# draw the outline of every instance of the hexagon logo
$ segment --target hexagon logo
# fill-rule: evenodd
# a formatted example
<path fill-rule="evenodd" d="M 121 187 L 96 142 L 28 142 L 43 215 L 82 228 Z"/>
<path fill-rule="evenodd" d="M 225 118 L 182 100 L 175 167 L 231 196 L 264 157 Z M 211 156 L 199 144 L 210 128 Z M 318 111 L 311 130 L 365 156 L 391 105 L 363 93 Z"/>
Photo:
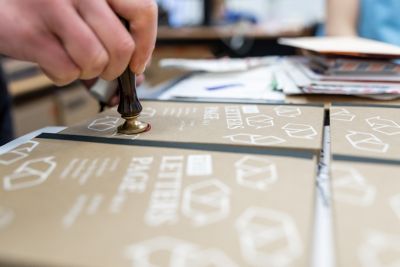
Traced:
<path fill-rule="evenodd" d="M 300 116 L 301 116 L 302 113 L 300 108 L 299 107 L 287 106 L 279 106 L 274 108 L 275 111 L 277 116 L 284 117 L 294 118 Z"/>
<path fill-rule="evenodd" d="M 355 169 L 351 167 L 343 166 L 335 164 L 332 167 L 332 178 L 333 196 L 336 201 L 344 202 L 353 205 L 364 206 L 368 206 L 372 204 L 375 199 L 376 191 L 375 187 L 367 183 L 366 179 Z"/>
<path fill-rule="evenodd" d="M 246 156 L 241 159 L 235 163 L 236 173 L 236 180 L 239 185 L 253 189 L 260 190 L 267 190 L 268 186 L 275 183 L 278 178 L 276 165 L 269 160 L 261 157 L 251 156 Z"/>
<path fill-rule="evenodd" d="M 93 121 L 88 125 L 88 129 L 94 131 L 98 132 L 102 132 L 110 130 L 115 128 L 118 126 L 120 119 L 119 117 L 113 116 L 104 116 L 106 117 L 99 118 Z"/>
<path fill-rule="evenodd" d="M 353 147 L 354 148 L 359 150 L 380 153 L 386 153 L 389 148 L 389 144 L 385 143 L 380 139 L 374 135 L 370 133 L 361 132 L 353 131 L 348 131 L 349 133 L 345 136 L 348 141 Z"/>
<path fill-rule="evenodd" d="M 249 126 L 254 127 L 257 129 L 261 129 L 269 127 L 272 127 L 274 124 L 273 117 L 267 116 L 269 115 L 260 114 L 259 115 L 251 116 L 246 118 L 246 121 Z"/>
<path fill-rule="evenodd" d="M 236 143 L 250 144 L 259 145 L 274 145 L 286 142 L 287 141 L 283 139 L 278 137 L 272 136 L 257 135 L 251 134 L 241 133 L 239 134 L 238 134 L 226 136 L 223 138 L 229 138 L 231 142 Z"/>
<path fill-rule="evenodd" d="M 366 236 L 365 240 L 359 248 L 358 255 L 361 266 L 366 267 L 374 267 L 378 266 L 383 267 L 395 267 L 400 266 L 400 236 L 392 234 L 389 234 L 378 231 L 370 231 Z"/>
<path fill-rule="evenodd" d="M 289 137 L 295 138 L 306 139 L 313 139 L 316 135 L 317 137 L 317 132 L 311 125 L 301 124 L 289 123 L 282 127 L 282 128 L 286 133 Z"/>
<path fill-rule="evenodd" d="M 290 216 L 283 212 L 257 207 L 250 207 L 240 216 L 236 222 L 236 227 L 239 234 L 240 245 L 243 258 L 246 262 L 252 266 L 269 266 L 282 267 L 294 263 L 292 262 L 302 255 L 302 243 L 297 230 L 296 225 Z"/>
<path fill-rule="evenodd" d="M 27 157 L 39 144 L 39 142 L 31 140 L 19 146 L 13 150 L 0 155 L 0 164 L 5 165 L 10 165 L 14 163 Z"/>
<path fill-rule="evenodd" d="M 343 108 L 335 107 L 331 107 L 330 110 L 330 118 L 331 120 L 342 121 L 350 122 L 353 121 L 356 116 L 348 111 L 347 109 Z"/>
<path fill-rule="evenodd" d="M 182 201 L 182 213 L 196 226 L 202 226 L 218 222 L 228 216 L 230 211 L 230 188 L 218 180 L 212 179 L 189 185 L 185 189 Z"/>
<path fill-rule="evenodd" d="M 370 127 L 371 126 L 374 131 L 390 136 L 400 134 L 400 125 L 395 122 L 395 121 L 387 119 L 383 119 L 379 116 L 375 116 L 377 117 L 373 117 L 366 119 L 366 121 Z"/>

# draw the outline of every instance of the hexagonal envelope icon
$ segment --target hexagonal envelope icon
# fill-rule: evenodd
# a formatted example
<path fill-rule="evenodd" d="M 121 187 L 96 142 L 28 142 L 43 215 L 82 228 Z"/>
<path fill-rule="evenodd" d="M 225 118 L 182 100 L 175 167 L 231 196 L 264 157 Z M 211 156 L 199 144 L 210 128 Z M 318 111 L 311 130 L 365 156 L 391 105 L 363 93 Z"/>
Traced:
<path fill-rule="evenodd" d="M 400 134 L 400 125 L 395 122 L 395 121 L 387 119 L 383 119 L 379 116 L 375 116 L 377 117 L 373 117 L 366 119 L 366 121 L 370 127 L 371 126 L 374 131 L 381 133 L 385 135 L 390 135 L 388 136 L 396 135 Z"/>
<path fill-rule="evenodd" d="M 353 131 L 348 131 L 348 134 L 345 136 L 348 141 L 352 146 L 354 148 L 360 150 L 379 153 L 386 153 L 389 148 L 389 144 L 385 143 L 380 139 L 374 135 L 370 133 L 361 132 Z"/>
<path fill-rule="evenodd" d="M 243 257 L 247 264 L 258 267 L 265 266 L 283 267 L 291 264 L 303 254 L 302 243 L 295 223 L 289 215 L 283 212 L 259 207 L 250 207 L 245 210 L 236 222 L 236 226 L 239 236 L 241 252 Z"/>
<path fill-rule="evenodd" d="M 110 130 L 115 128 L 118 126 L 120 118 L 115 116 L 104 116 L 106 117 L 99 118 L 93 121 L 88 125 L 88 129 L 91 130 L 99 132 L 102 132 Z"/>
<path fill-rule="evenodd" d="M 254 127 L 257 129 L 261 129 L 269 127 L 272 127 L 274 124 L 273 117 L 263 114 L 258 114 L 260 115 L 251 116 L 246 118 L 246 121 L 249 126 Z"/>
<path fill-rule="evenodd" d="M 331 107 L 330 110 L 330 118 L 331 120 L 342 121 L 350 122 L 353 121 L 356 116 L 356 115 L 353 114 L 346 109 L 344 108 L 335 107 Z"/>
<path fill-rule="evenodd" d="M 39 185 L 46 181 L 52 172 L 55 168 L 57 164 L 54 157 L 48 157 L 44 158 L 33 159 L 25 162 L 11 174 L 4 177 L 3 180 L 3 188 L 7 191 L 11 191 L 29 188 Z"/>
<path fill-rule="evenodd" d="M 300 108 L 299 107 L 287 106 L 279 106 L 274 108 L 275 111 L 277 116 L 284 117 L 294 118 L 300 116 L 301 116 L 302 113 Z"/>
<path fill-rule="evenodd" d="M 182 213 L 196 226 L 202 226 L 211 224 L 220 221 L 228 216 L 230 211 L 230 188 L 220 181 L 216 179 L 212 179 L 189 185 L 185 188 L 182 201 Z"/>
<path fill-rule="evenodd" d="M 369 206 L 375 201 L 376 191 L 375 187 L 367 183 L 366 179 L 355 169 L 351 167 L 334 164 L 332 166 L 332 173 L 333 179 L 332 183 L 333 191 L 333 196 L 336 201 L 344 202 L 352 205 L 363 206 Z"/>
<path fill-rule="evenodd" d="M 157 112 L 158 111 L 154 108 L 150 107 L 144 107 L 140 114 L 140 117 L 143 118 L 149 118 L 154 117 Z"/>
<path fill-rule="evenodd" d="M 295 138 L 306 139 L 313 139 L 316 135 L 317 137 L 317 131 L 311 125 L 301 124 L 289 123 L 282 127 L 282 128 L 286 133 L 289 137 Z"/>
<path fill-rule="evenodd" d="M 31 140 L 29 140 L 29 141 L 6 153 L 1 154 L 0 157 L 0 164 L 5 165 L 9 165 L 19 161 L 27 157 L 31 151 L 32 152 L 39 144 L 39 142 Z"/>
<path fill-rule="evenodd" d="M 358 257 L 362 267 L 396 267 L 400 266 L 400 236 L 395 234 L 391 234 L 376 230 L 371 230 L 365 234 L 365 238 L 364 242 L 360 246 L 358 252 Z"/>
<path fill-rule="evenodd" d="M 236 180 L 239 185 L 253 189 L 260 190 L 264 190 L 268 188 L 268 186 L 276 182 L 278 178 L 276 165 L 269 160 L 264 158 L 253 156 L 246 156 L 241 159 L 235 163 L 236 175 Z"/>
<path fill-rule="evenodd" d="M 257 145 L 274 145 L 286 142 L 287 141 L 283 139 L 278 137 L 272 136 L 257 135 L 253 134 L 241 133 L 239 134 L 229 135 L 223 137 L 229 139 L 234 143 L 252 144 Z"/>
<path fill-rule="evenodd" d="M 126 258 L 130 260 L 132 267 L 185 267 L 189 266 L 200 267 L 237 267 L 237 265 L 222 251 L 218 249 L 211 249 L 203 250 L 198 245 L 171 237 L 162 236 L 131 245 L 125 251 Z"/>

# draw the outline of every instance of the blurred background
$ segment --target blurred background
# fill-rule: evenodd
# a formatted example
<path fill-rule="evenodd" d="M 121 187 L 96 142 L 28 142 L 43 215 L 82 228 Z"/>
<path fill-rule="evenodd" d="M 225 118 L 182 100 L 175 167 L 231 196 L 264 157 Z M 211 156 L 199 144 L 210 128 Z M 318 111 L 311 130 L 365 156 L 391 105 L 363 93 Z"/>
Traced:
<path fill-rule="evenodd" d="M 159 10 L 159 28 L 156 48 L 151 65 L 147 67 L 145 81 L 140 88 L 140 94 L 147 95 L 170 80 L 184 74 L 182 71 L 160 69 L 158 65 L 159 60 L 165 58 L 212 58 L 229 56 L 238 58 L 242 57 L 274 55 L 291 55 L 297 53 L 294 49 L 277 45 L 277 39 L 281 37 L 294 37 L 315 35 L 319 26 L 324 23 L 325 13 L 325 0 L 158 0 Z M 79 81 L 71 85 L 61 88 L 56 87 L 47 79 L 36 65 L 7 58 L 3 58 L 2 63 L 8 82 L 9 91 L 12 102 L 14 133 L 15 137 L 49 125 L 72 125 L 96 114 L 99 110 L 99 103 Z"/>

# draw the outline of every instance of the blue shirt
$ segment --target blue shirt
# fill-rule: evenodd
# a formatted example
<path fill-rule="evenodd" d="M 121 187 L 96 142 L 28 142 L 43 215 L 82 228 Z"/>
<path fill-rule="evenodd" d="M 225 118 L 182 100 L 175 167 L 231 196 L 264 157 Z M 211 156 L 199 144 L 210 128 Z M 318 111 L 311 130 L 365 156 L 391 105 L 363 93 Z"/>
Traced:
<path fill-rule="evenodd" d="M 360 8 L 358 26 L 358 32 L 359 36 L 371 39 L 382 41 L 400 46 L 400 0 L 360 0 Z"/>
<path fill-rule="evenodd" d="M 357 30 L 360 37 L 371 39 L 393 44 L 400 46 L 400 0 L 360 0 L 360 6 Z M 323 36 L 326 34 L 325 29 L 325 25 L 318 25 L 316 35 L 319 36 Z"/>

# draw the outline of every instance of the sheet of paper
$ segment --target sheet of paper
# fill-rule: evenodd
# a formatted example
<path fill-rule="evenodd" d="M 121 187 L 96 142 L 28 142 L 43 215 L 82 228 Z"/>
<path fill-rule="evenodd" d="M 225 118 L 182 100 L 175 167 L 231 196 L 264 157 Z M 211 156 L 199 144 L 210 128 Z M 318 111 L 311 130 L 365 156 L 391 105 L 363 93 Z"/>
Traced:
<path fill-rule="evenodd" d="M 343 161 L 334 161 L 331 169 L 334 204 L 335 231 L 338 266 L 367 267 L 372 266 L 389 267 L 400 266 L 400 180 L 400 164 L 384 164 Z"/>
<path fill-rule="evenodd" d="M 191 71 L 219 72 L 231 72 L 246 71 L 252 68 L 269 65 L 275 63 L 279 57 L 269 56 L 267 57 L 236 58 L 207 59 L 193 59 L 171 58 L 167 58 L 160 60 L 159 65 L 163 68 L 172 68 Z"/>
<path fill-rule="evenodd" d="M 241 266 L 309 266 L 316 160 L 312 153 L 305 152 L 300 157 L 287 157 L 270 154 L 268 150 L 254 155 L 239 146 L 229 153 L 222 151 L 201 151 L 188 149 L 104 144 L 41 139 L 34 139 L 1 156 L 0 219 L 0 265 L 11 266 L 105 266 L 218 266 L 222 267 Z"/>
<path fill-rule="evenodd" d="M 330 110 L 330 118 L 332 138 L 332 154 L 340 156 L 347 156 L 378 159 L 386 159 L 399 160 L 400 150 L 400 122 L 399 117 L 400 107 L 387 105 L 383 106 L 365 105 L 360 105 L 334 104 Z"/>
<path fill-rule="evenodd" d="M 152 128 L 149 132 L 133 136 L 125 136 L 117 133 L 117 128 L 123 121 L 115 109 L 102 113 L 96 117 L 78 126 L 68 128 L 61 133 L 69 134 L 129 139 L 179 142 L 188 142 L 212 144 L 222 144 L 246 146 L 312 150 L 319 153 L 322 143 L 322 135 L 324 111 L 323 106 L 293 105 L 245 104 L 176 102 L 164 101 L 142 101 L 144 108 L 140 119 L 150 123 Z"/>
<path fill-rule="evenodd" d="M 323 54 L 350 55 L 390 57 L 400 57 L 400 47 L 393 45 L 373 40 L 356 37 L 303 37 L 299 38 L 283 38 L 278 40 L 280 44 L 291 46 L 312 51 Z"/>
<path fill-rule="evenodd" d="M 180 82 L 161 95 L 159 99 L 170 99 L 182 97 L 216 98 L 246 99 L 269 100 L 279 101 L 284 99 L 284 94 L 277 91 L 273 91 L 274 82 L 273 70 L 274 68 L 269 66 L 265 66 L 246 71 L 226 73 L 208 73 L 196 74 Z"/>

